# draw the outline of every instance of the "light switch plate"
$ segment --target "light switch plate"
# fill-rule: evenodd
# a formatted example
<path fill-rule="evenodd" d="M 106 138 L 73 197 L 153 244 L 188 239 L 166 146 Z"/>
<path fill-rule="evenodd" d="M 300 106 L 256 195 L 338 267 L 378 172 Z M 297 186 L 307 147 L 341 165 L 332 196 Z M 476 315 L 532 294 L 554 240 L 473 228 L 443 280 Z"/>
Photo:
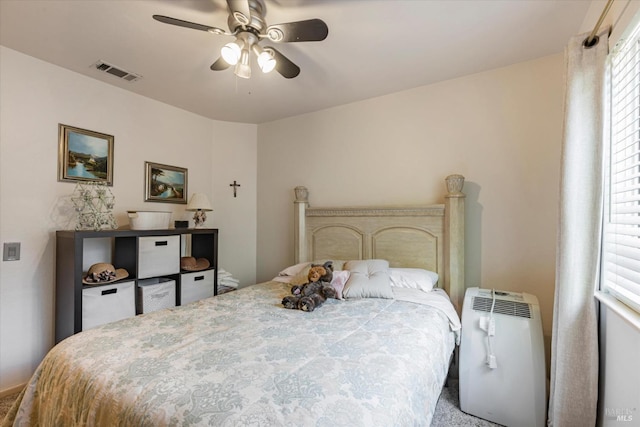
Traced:
<path fill-rule="evenodd" d="M 20 259 L 20 242 L 7 242 L 9 243 L 4 243 L 3 248 L 3 261 L 15 261 Z"/>

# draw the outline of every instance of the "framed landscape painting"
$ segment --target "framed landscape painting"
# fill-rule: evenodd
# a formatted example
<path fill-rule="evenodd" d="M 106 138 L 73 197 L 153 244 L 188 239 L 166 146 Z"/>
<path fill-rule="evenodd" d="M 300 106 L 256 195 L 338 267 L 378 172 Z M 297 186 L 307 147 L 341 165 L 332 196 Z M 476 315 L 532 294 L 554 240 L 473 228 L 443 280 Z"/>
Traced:
<path fill-rule="evenodd" d="M 98 182 L 109 186 L 113 186 L 113 156 L 114 136 L 66 125 L 59 123 L 59 141 L 58 180 L 75 182 L 82 181 Z"/>
<path fill-rule="evenodd" d="M 186 168 L 172 166 L 149 162 L 145 162 L 145 201 L 156 202 L 165 202 L 172 203 L 187 204 L 187 188 L 188 172 Z"/>

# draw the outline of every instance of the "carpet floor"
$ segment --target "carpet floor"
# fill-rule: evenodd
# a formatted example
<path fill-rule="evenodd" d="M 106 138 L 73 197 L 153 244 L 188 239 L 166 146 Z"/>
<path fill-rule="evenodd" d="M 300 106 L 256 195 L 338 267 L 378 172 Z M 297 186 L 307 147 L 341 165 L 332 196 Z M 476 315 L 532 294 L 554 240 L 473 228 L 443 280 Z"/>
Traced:
<path fill-rule="evenodd" d="M 466 414 L 459 409 L 458 384 L 456 380 L 451 380 L 449 386 L 444 388 L 438 402 L 431 426 L 434 427 L 493 427 L 499 425 Z M 14 401 L 20 393 L 16 393 L 0 399 L 0 420 L 4 419 Z"/>
<path fill-rule="evenodd" d="M 449 379 L 449 386 L 444 387 L 441 394 L 432 420 L 431 427 L 500 427 L 500 425 L 472 416 L 461 411 L 459 403 L 459 397 L 458 380 Z"/>
<path fill-rule="evenodd" d="M 19 392 L 10 395 L 8 395 L 0 399 L 0 421 L 3 420 L 6 415 L 19 394 Z"/>

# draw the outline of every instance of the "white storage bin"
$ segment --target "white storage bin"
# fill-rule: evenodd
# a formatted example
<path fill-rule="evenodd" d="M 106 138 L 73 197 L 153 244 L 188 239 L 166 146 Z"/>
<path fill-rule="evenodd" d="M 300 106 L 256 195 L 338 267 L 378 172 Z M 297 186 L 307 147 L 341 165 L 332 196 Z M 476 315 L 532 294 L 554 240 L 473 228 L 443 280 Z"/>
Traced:
<path fill-rule="evenodd" d="M 215 270 L 207 270 L 190 273 L 181 274 L 181 305 L 185 305 L 189 303 L 214 296 L 214 282 Z"/>
<path fill-rule="evenodd" d="M 167 278 L 153 278 L 149 279 L 139 280 L 138 285 L 138 313 L 147 313 L 158 310 L 175 306 L 176 298 L 176 292 L 175 281 Z"/>
<path fill-rule="evenodd" d="M 124 282 L 118 282 L 111 285 L 105 285 L 82 289 L 82 331 L 98 326 L 126 318 L 135 316 L 136 312 L 135 307 L 134 281 L 128 281 Z"/>
<path fill-rule="evenodd" d="M 180 235 L 174 235 L 172 236 L 156 236 L 140 237 L 139 240 L 138 278 L 142 279 L 147 278 L 180 273 Z"/>
<path fill-rule="evenodd" d="M 167 211 L 128 211 L 128 214 L 131 230 L 151 230 L 168 229 L 172 213 Z"/>

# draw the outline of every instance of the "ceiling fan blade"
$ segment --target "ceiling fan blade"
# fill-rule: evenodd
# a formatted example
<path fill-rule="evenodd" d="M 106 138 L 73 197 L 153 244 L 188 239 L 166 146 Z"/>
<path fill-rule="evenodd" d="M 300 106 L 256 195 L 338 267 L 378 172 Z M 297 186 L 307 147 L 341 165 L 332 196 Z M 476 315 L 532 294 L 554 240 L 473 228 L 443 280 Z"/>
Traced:
<path fill-rule="evenodd" d="M 200 24 L 182 20 L 170 17 L 161 15 L 153 15 L 153 18 L 158 21 L 164 23 L 178 26 L 188 28 L 199 30 L 216 34 L 226 34 L 226 32 L 220 28 L 208 26 Z"/>
<path fill-rule="evenodd" d="M 221 57 L 213 63 L 210 67 L 211 70 L 215 71 L 219 71 L 224 70 L 230 67 L 230 64 L 229 64 Z"/>
<path fill-rule="evenodd" d="M 248 0 L 227 0 L 227 4 L 235 19 L 242 25 L 246 25 L 250 22 L 251 18 L 251 13 Z"/>
<path fill-rule="evenodd" d="M 273 47 L 265 47 L 264 50 L 270 50 L 273 54 L 274 59 L 276 60 L 276 64 L 275 69 L 284 77 L 289 79 L 298 76 L 300 72 L 300 68 L 283 55 Z"/>
<path fill-rule="evenodd" d="M 325 22 L 319 19 L 308 20 L 277 24 L 269 26 L 266 31 L 268 38 L 275 42 L 296 42 L 319 41 L 324 40 L 328 34 L 328 28 Z"/>

